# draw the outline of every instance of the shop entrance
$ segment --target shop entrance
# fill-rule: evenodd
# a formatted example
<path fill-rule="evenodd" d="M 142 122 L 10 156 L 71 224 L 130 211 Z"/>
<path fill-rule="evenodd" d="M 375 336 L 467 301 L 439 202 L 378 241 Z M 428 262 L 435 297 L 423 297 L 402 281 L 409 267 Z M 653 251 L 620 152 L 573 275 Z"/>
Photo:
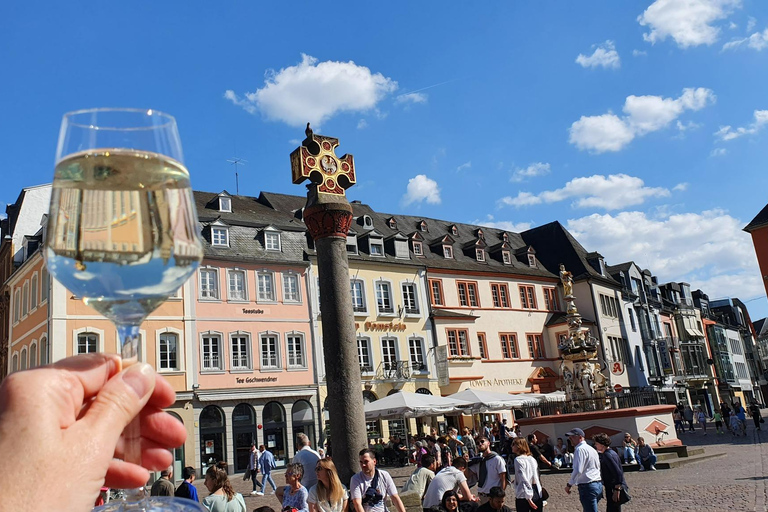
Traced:
<path fill-rule="evenodd" d="M 281 403 L 272 401 L 266 404 L 263 410 L 263 417 L 264 445 L 274 456 L 276 465 L 281 468 L 287 464 L 286 458 L 287 456 L 286 449 L 286 434 L 285 411 Z"/>
<path fill-rule="evenodd" d="M 256 443 L 256 427 L 255 412 L 252 406 L 245 403 L 241 403 L 236 406 L 233 411 L 232 422 L 232 430 L 235 447 L 234 468 L 234 472 L 244 472 L 248 467 L 250 456 L 250 451 L 251 443 Z"/>
<path fill-rule="evenodd" d="M 204 408 L 201 412 L 199 420 L 200 437 L 201 470 L 203 476 L 208 468 L 220 461 L 225 459 L 226 450 L 225 437 L 226 426 L 223 412 L 219 407 L 211 405 Z"/>
<path fill-rule="evenodd" d="M 321 447 L 316 444 L 313 407 L 308 401 L 300 400 L 293 404 L 292 411 L 293 439 L 296 439 L 297 433 L 304 433 L 309 438 L 311 447 L 316 450 Z"/>

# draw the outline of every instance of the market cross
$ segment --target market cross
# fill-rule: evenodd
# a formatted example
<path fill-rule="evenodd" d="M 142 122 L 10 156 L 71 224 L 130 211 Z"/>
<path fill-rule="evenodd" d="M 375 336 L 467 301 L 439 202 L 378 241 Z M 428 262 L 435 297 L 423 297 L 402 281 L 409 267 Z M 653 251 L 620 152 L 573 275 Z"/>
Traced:
<path fill-rule="evenodd" d="M 339 140 L 335 138 L 314 134 L 308 122 L 305 132 L 306 137 L 301 146 L 292 152 L 290 156 L 294 184 L 299 184 L 308 179 L 318 185 L 317 189 L 318 193 L 345 196 L 345 190 L 356 183 L 353 155 L 347 154 L 339 158 L 335 154 L 335 149 L 339 144 Z"/>

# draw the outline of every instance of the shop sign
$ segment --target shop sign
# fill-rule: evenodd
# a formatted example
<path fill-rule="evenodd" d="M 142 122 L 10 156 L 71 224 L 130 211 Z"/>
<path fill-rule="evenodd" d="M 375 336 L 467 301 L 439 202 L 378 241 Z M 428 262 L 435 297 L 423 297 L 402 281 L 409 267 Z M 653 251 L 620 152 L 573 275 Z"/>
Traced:
<path fill-rule="evenodd" d="M 246 315 L 260 315 L 269 314 L 269 309 L 252 309 L 242 308 L 242 313 Z"/>
<path fill-rule="evenodd" d="M 611 368 L 611 373 L 614 375 L 622 375 L 624 372 L 624 365 L 620 362 L 616 361 L 618 362 L 613 362 Z"/>
<path fill-rule="evenodd" d="M 404 332 L 407 328 L 406 324 L 401 322 L 389 322 L 385 323 L 365 322 L 364 324 L 365 330 L 370 331 L 384 331 L 388 332 L 393 331 L 397 331 Z M 356 327 L 359 327 L 359 324 L 356 324 Z"/>
<path fill-rule="evenodd" d="M 472 387 L 498 387 L 523 386 L 523 379 L 485 379 L 470 381 L 469 386 Z"/>
<path fill-rule="evenodd" d="M 277 377 L 249 377 L 239 378 L 235 378 L 237 384 L 241 384 L 264 383 L 273 383 L 277 381 Z"/>
<path fill-rule="evenodd" d="M 450 383 L 448 371 L 448 359 L 447 346 L 441 345 L 435 348 L 436 353 L 438 385 L 441 386 L 446 386 Z"/>
<path fill-rule="evenodd" d="M 660 363 L 663 373 L 666 375 L 672 375 L 674 372 L 671 361 L 669 353 L 669 348 L 666 340 L 661 339 L 657 341 L 659 356 Z"/>

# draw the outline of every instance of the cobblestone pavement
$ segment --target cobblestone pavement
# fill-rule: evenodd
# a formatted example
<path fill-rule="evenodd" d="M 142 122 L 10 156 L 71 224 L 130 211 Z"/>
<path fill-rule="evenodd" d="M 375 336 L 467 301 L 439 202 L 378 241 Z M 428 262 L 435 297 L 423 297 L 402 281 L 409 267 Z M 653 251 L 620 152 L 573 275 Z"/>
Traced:
<path fill-rule="evenodd" d="M 667 470 L 625 473 L 633 500 L 623 508 L 628 511 L 657 512 L 703 511 L 712 510 L 735 511 L 767 511 L 766 480 L 768 477 L 768 428 L 758 432 L 753 430 L 750 418 L 746 437 L 734 437 L 730 434 L 716 435 L 713 427 L 709 427 L 707 437 L 699 431 L 680 436 L 686 445 L 705 447 L 707 453 L 726 453 L 726 456 L 702 461 Z M 542 476 L 543 483 L 551 495 L 545 512 L 581 512 L 577 491 L 568 496 L 564 490 L 569 474 L 563 473 Z M 262 497 L 250 496 L 251 482 L 242 480 L 242 475 L 232 475 L 232 481 L 235 489 L 243 494 L 249 511 L 263 505 L 268 505 L 279 512 L 280 505 L 275 497 L 268 495 Z M 409 466 L 404 468 L 386 468 L 393 476 L 399 489 L 415 467 Z M 201 497 L 209 495 L 200 478 L 195 482 Z M 283 471 L 272 473 L 277 486 L 284 485 Z M 514 495 L 508 490 L 507 505 L 514 510 Z M 599 509 L 605 511 L 605 500 L 600 500 Z"/>

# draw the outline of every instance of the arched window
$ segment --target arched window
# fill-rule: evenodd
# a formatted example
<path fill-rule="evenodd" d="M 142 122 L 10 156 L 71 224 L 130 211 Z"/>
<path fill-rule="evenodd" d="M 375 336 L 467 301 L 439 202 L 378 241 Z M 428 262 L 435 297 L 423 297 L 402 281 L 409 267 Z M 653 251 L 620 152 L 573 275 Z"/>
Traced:
<path fill-rule="evenodd" d="M 35 309 L 38 305 L 38 276 L 36 272 L 31 278 L 30 297 L 30 309 Z"/>
<path fill-rule="evenodd" d="M 256 415 L 252 406 L 246 403 L 240 403 L 234 409 L 232 413 L 232 433 L 234 444 L 235 453 L 234 460 L 234 472 L 240 472 L 245 471 L 249 464 L 251 444 L 257 442 L 256 435 Z"/>
<path fill-rule="evenodd" d="M 49 352 L 48 339 L 46 335 L 43 335 L 40 340 L 40 365 L 46 365 L 50 363 L 49 356 Z"/>
<path fill-rule="evenodd" d="M 11 371 L 14 372 L 18 371 L 19 358 L 18 354 L 13 354 Z"/>
<path fill-rule="evenodd" d="M 84 332 L 77 335 L 77 345 L 76 354 L 94 353 L 98 352 L 98 344 L 99 338 L 98 334 L 91 332 Z"/>
<path fill-rule="evenodd" d="M 28 314 L 29 306 L 29 285 L 26 281 L 23 286 L 22 305 L 21 304 L 22 314 L 22 318 Z"/>
<path fill-rule="evenodd" d="M 293 429 L 293 439 L 296 439 L 296 435 L 300 433 L 306 434 L 310 441 L 310 445 L 316 449 L 317 447 L 315 439 L 315 426 L 314 411 L 312 406 L 307 400 L 298 400 L 293 405 L 291 410 Z"/>
<path fill-rule="evenodd" d="M 29 366 L 30 368 L 34 368 L 37 364 L 37 344 L 33 342 L 33 343 L 30 348 L 29 357 Z"/>
<path fill-rule="evenodd" d="M 278 464 L 283 466 L 286 462 L 287 454 L 286 446 L 287 442 L 285 429 L 286 425 L 285 418 L 285 411 L 281 403 L 274 401 L 265 404 L 262 414 L 262 418 L 265 443 L 266 448 L 272 452 Z"/>
<path fill-rule="evenodd" d="M 202 464 L 201 467 L 203 475 L 210 465 L 211 466 L 222 460 L 226 460 L 225 429 L 225 418 L 223 412 L 219 407 L 211 405 L 206 407 L 201 411 L 199 419 L 199 424 L 201 459 Z"/>
<path fill-rule="evenodd" d="M 21 351 L 20 370 L 23 370 L 22 371 L 27 369 L 27 349 L 25 346 Z"/>
<path fill-rule="evenodd" d="M 21 293 L 19 289 L 16 289 L 14 296 L 14 304 L 13 319 L 14 323 L 18 322 L 20 318 L 21 300 Z"/>

